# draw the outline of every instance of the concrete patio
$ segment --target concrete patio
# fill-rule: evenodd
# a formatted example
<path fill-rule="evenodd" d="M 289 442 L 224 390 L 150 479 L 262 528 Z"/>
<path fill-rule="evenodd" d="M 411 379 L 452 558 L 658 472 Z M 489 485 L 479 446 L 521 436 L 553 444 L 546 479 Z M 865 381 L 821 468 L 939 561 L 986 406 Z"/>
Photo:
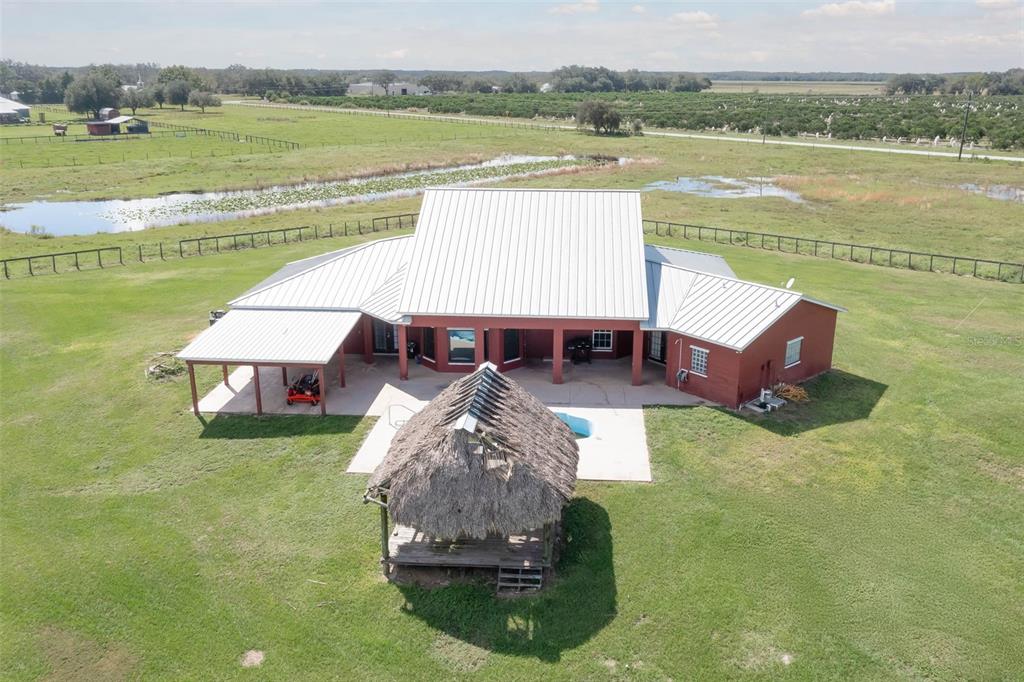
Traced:
<path fill-rule="evenodd" d="M 648 363 L 644 369 L 644 385 L 630 386 L 630 358 L 596 361 L 591 365 L 564 364 L 564 384 L 551 384 L 551 363 L 536 362 L 507 374 L 553 410 L 590 420 L 593 434 L 578 440 L 580 449 L 579 478 L 587 480 L 652 481 L 642 407 L 646 405 L 691 405 L 708 404 L 703 400 L 663 385 L 664 368 Z M 350 357 L 345 366 L 346 387 L 339 387 L 337 364 L 327 367 L 326 414 L 380 417 L 347 468 L 348 473 L 371 473 L 383 458 L 397 429 L 460 375 L 436 372 L 412 363 L 407 381 L 399 381 L 397 359 L 392 356 L 376 356 L 372 365 Z M 230 374 L 227 386 L 221 382 L 199 402 L 200 411 L 209 414 L 252 414 L 256 412 L 252 367 L 244 366 Z M 280 369 L 264 368 L 260 371 L 261 399 L 265 414 L 319 414 L 320 408 L 303 402 L 288 407 Z M 289 370 L 289 380 L 295 380 L 304 370 Z"/>

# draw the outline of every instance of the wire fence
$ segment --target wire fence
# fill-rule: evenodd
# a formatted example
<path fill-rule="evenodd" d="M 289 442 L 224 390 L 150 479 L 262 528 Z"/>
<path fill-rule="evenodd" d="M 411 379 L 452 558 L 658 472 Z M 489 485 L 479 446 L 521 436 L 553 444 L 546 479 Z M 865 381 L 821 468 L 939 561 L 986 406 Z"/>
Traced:
<path fill-rule="evenodd" d="M 250 232 L 215 235 L 123 247 L 115 246 L 1 259 L 3 278 L 10 279 L 93 269 L 159 260 L 180 259 L 308 241 L 416 228 L 418 213 L 406 213 L 375 217 L 368 220 L 345 221 L 297 226 Z M 745 230 L 656 220 L 643 220 L 644 233 L 660 236 L 695 240 L 886 267 L 960 275 L 1012 283 L 1024 283 L 1024 263 L 892 248 Z"/>
<path fill-rule="evenodd" d="M 1024 284 L 1024 263 L 986 259 L 960 255 L 953 255 L 858 244 L 737 229 L 698 225 L 656 220 L 643 220 L 644 231 L 659 236 L 677 237 L 796 254 L 888 267 L 959 275 Z"/>
<path fill-rule="evenodd" d="M 114 246 L 16 257 L 0 260 L 4 279 L 12 279 L 107 268 L 132 264 L 212 255 L 308 241 L 370 234 L 376 232 L 415 228 L 418 215 L 408 213 L 374 217 L 368 220 L 333 222 L 326 225 L 312 224 L 250 232 L 187 238 L 170 242 L 142 243 L 131 246 Z"/>

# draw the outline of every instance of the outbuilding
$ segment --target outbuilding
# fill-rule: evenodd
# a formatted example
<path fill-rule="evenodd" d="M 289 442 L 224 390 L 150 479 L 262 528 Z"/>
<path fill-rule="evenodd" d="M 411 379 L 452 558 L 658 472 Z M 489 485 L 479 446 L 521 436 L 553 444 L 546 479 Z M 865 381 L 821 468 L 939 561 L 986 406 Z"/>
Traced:
<path fill-rule="evenodd" d="M 470 373 L 487 361 L 504 373 L 526 365 L 550 365 L 551 382 L 563 383 L 565 364 L 575 359 L 596 362 L 629 359 L 629 383 L 641 385 L 645 365 L 663 368 L 665 385 L 735 408 L 781 381 L 797 383 L 830 369 L 838 307 L 791 290 L 738 279 L 720 256 L 645 244 L 638 191 L 452 188 L 426 190 L 414 235 L 375 241 L 293 263 L 229 303 L 238 327 L 217 323 L 178 355 L 189 364 L 222 364 L 226 379 L 228 364 L 252 365 L 258 377 L 260 365 L 325 367 L 330 360 L 359 356 L 371 363 L 377 354 L 397 356 L 399 378 L 407 379 L 411 355 L 423 366 L 439 372 Z M 284 353 L 275 359 L 261 357 L 272 319 L 282 319 L 274 342 L 305 349 L 303 327 L 324 329 L 330 353 Z M 348 313 L 343 326 L 284 317 L 297 314 Z M 210 339 L 216 340 L 217 355 L 197 352 Z M 339 386 L 343 386 L 344 360 L 339 361 Z M 199 409 L 193 382 L 194 410 Z"/>

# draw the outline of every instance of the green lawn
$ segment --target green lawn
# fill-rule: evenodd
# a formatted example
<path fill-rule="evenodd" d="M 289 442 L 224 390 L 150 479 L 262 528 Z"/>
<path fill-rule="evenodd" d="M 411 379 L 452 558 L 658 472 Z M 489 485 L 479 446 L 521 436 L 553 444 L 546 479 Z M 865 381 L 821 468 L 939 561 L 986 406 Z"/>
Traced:
<path fill-rule="evenodd" d="M 1024 205 L 975 195 L 958 187 L 966 183 L 1021 186 L 1021 165 L 1001 162 L 956 161 L 855 152 L 650 137 L 606 138 L 568 132 L 549 132 L 308 111 L 274 110 L 229 106 L 206 114 L 165 109 L 152 112 L 155 120 L 290 139 L 307 146 L 298 151 L 203 157 L 199 137 L 174 142 L 196 146 L 195 156 L 107 163 L 86 167 L 14 168 L 6 160 L 0 170 L 0 202 L 7 203 L 39 197 L 69 199 L 152 196 L 164 192 L 251 187 L 400 170 L 423 165 L 444 165 L 491 158 L 500 154 L 604 154 L 631 158 L 635 162 L 621 168 L 513 182 L 528 186 L 640 188 L 651 182 L 685 176 L 768 177 L 803 195 L 804 204 L 778 198 L 722 200 L 668 192 L 644 193 L 645 217 L 1010 261 L 1024 261 Z M 252 219 L 147 231 L 128 235 L 101 235 L 41 241 L 33 237 L 0 234 L 0 254 L 4 257 L 117 244 L 154 243 L 162 238 L 170 245 L 183 236 L 337 221 L 416 210 L 418 199 L 402 199 L 371 204 L 289 212 Z M 150 142 L 107 143 L 112 150 Z"/>
<path fill-rule="evenodd" d="M 379 577 L 377 514 L 360 502 L 366 478 L 343 473 L 372 420 L 336 417 L 215 418 L 204 425 L 190 414 L 187 381 L 153 382 L 142 376 L 152 354 L 178 348 L 206 325 L 206 314 L 286 261 L 345 244 L 335 240 L 97 272 L 4 282 L 0 288 L 3 463 L 0 494 L 4 562 L 0 568 L 0 674 L 9 679 L 101 677 L 431 679 L 593 679 L 822 678 L 1011 679 L 1024 675 L 1024 464 L 1019 407 L 1024 399 L 1024 287 L 704 245 L 726 255 L 739 275 L 775 284 L 795 275 L 798 289 L 850 308 L 839 321 L 835 372 L 810 384 L 811 403 L 763 421 L 709 408 L 647 410 L 653 485 L 581 483 L 565 520 L 571 538 L 554 585 L 538 598 L 497 601 L 485 587 L 452 587 L 431 592 L 388 584 Z M 242 670 L 238 659 L 249 648 L 267 652 L 261 669 Z M 218 380 L 213 371 L 199 373 L 203 390 Z"/>

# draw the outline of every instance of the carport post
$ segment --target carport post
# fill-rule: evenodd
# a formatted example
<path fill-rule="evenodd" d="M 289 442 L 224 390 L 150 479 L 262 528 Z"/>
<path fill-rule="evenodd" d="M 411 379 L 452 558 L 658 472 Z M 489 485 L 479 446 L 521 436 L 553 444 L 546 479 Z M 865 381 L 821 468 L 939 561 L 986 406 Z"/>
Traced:
<path fill-rule="evenodd" d="M 229 386 L 228 377 L 228 373 L 227 364 L 222 364 L 222 372 L 223 382 L 225 386 Z"/>
<path fill-rule="evenodd" d="M 553 364 L 552 375 L 552 384 L 563 384 L 563 351 L 564 347 L 563 334 L 563 329 L 559 328 L 554 328 L 553 333 L 552 360 Z"/>
<path fill-rule="evenodd" d="M 642 385 L 643 351 L 643 332 L 640 328 L 633 330 L 632 359 L 632 385 L 637 386 Z"/>
<path fill-rule="evenodd" d="M 256 415 L 262 415 L 262 403 L 259 372 L 259 365 L 252 365 L 253 373 L 253 377 L 255 393 L 256 411 Z"/>
<path fill-rule="evenodd" d="M 474 366 L 478 367 L 484 363 L 487 359 L 485 356 L 485 349 L 486 343 L 485 334 L 488 332 L 482 327 L 479 326 L 474 329 Z"/>
<path fill-rule="evenodd" d="M 408 343 L 408 329 L 406 325 L 398 325 L 398 355 L 400 380 L 408 380 L 408 353 L 407 349 Z"/>
<path fill-rule="evenodd" d="M 282 366 L 281 371 L 282 369 L 282 385 L 288 386 L 288 371 L 286 366 Z"/>
<path fill-rule="evenodd" d="M 344 348 L 342 347 L 339 351 L 339 388 L 345 388 L 346 384 L 345 379 L 345 359 Z"/>
<path fill-rule="evenodd" d="M 365 363 L 370 364 L 374 362 L 373 352 L 374 348 L 374 340 L 372 324 L 372 318 L 368 315 L 363 315 L 363 357 Z"/>
<path fill-rule="evenodd" d="M 187 362 L 187 366 L 189 375 L 193 411 L 196 417 L 200 415 L 198 407 L 198 401 L 195 377 L 194 366 L 192 362 Z"/>
<path fill-rule="evenodd" d="M 320 379 L 320 411 L 322 416 L 326 415 L 326 404 L 327 383 L 328 385 L 326 370 L 326 365 L 319 367 Z"/>

